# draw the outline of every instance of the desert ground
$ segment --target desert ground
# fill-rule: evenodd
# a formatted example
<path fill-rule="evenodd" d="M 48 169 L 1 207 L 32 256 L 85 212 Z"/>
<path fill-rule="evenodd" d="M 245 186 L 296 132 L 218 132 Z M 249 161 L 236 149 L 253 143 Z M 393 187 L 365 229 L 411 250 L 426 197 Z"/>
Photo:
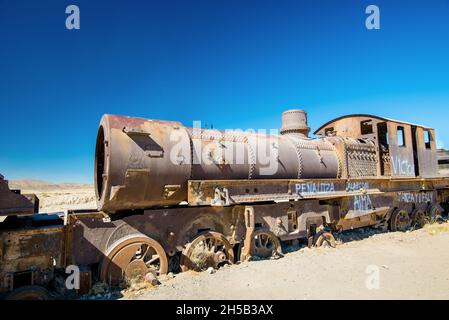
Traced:
<path fill-rule="evenodd" d="M 284 247 L 284 257 L 274 260 L 251 261 L 224 267 L 212 273 L 204 272 L 190 272 L 167 275 L 159 278 L 160 284 L 155 287 L 145 283 L 135 283 L 128 289 L 114 293 L 100 290 L 82 299 L 220 299 L 411 299 L 449 299 L 449 222 L 427 225 L 422 229 L 405 232 L 382 232 L 370 228 L 355 230 L 337 235 L 338 244 L 336 248 L 308 248 L 298 243 Z M 10 182 L 10 187 L 22 189 L 23 193 L 36 193 L 40 199 L 40 213 L 58 212 L 68 209 L 95 208 L 95 193 L 91 185 L 68 184 L 50 184 L 42 181 L 27 180 Z"/>
<path fill-rule="evenodd" d="M 198 273 L 188 272 L 163 278 L 160 285 L 152 288 L 136 286 L 122 293 L 122 299 L 193 299 L 197 300 L 214 299 L 222 300 L 231 299 L 398 299 L 449 299 L 449 223 L 429 225 L 422 229 L 404 233 L 398 232 L 379 233 L 371 229 L 352 231 L 340 236 L 337 248 L 290 248 L 283 258 L 272 260 L 251 261 L 222 268 L 211 274 L 207 272 Z"/>
<path fill-rule="evenodd" d="M 41 213 L 46 213 L 63 212 L 64 210 L 75 209 L 95 209 L 96 207 L 95 192 L 92 184 L 65 183 L 57 184 L 39 180 L 27 180 L 15 180 L 9 181 L 9 187 L 12 189 L 20 189 L 23 194 L 36 194 L 39 199 L 40 206 L 39 211 Z"/>

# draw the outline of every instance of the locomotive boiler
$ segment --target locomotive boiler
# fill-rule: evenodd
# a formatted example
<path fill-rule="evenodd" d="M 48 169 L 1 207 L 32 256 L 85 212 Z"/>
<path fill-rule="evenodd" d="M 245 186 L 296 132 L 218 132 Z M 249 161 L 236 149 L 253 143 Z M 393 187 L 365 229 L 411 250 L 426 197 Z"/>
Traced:
<path fill-rule="evenodd" d="M 275 135 L 238 131 L 224 131 L 186 127 L 178 122 L 150 120 L 146 119 L 111 115 L 104 115 L 100 124 L 97 138 L 95 158 L 95 184 L 99 210 L 113 212 L 131 209 L 144 209 L 153 207 L 177 205 L 187 200 L 187 181 L 192 180 L 284 179 L 329 179 L 341 177 L 342 168 L 338 153 L 340 141 L 335 138 L 328 137 L 313 139 L 308 137 L 307 114 L 302 110 L 290 110 L 283 113 L 280 135 Z M 363 144 L 354 139 L 351 144 Z M 368 146 L 364 141 L 363 146 Z"/>

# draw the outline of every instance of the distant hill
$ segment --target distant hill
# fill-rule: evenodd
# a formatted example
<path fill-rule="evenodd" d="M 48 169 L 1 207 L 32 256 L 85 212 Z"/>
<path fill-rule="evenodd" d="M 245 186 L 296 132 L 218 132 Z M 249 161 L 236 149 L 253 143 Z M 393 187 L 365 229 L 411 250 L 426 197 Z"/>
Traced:
<path fill-rule="evenodd" d="M 93 184 L 71 183 L 59 183 L 57 184 L 42 180 L 26 179 L 22 179 L 18 180 L 10 180 L 8 181 L 10 189 L 33 190 L 45 191 L 46 190 L 69 189 L 78 189 L 93 188 Z"/>

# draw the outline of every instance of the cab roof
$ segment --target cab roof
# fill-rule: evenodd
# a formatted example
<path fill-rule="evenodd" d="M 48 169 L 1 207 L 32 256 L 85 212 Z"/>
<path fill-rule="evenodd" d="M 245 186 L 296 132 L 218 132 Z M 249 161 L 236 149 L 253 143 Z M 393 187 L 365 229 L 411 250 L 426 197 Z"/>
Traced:
<path fill-rule="evenodd" d="M 374 115 L 366 114 L 349 114 L 351 115 L 347 115 L 341 116 L 327 122 L 320 127 L 316 130 L 315 129 L 314 134 L 318 134 L 318 132 L 332 123 L 339 121 L 343 119 L 349 118 L 364 117 L 369 118 L 376 119 L 388 122 L 392 122 L 409 125 L 423 128 L 424 129 L 432 130 L 433 128 L 421 125 L 403 121 L 388 118 Z"/>

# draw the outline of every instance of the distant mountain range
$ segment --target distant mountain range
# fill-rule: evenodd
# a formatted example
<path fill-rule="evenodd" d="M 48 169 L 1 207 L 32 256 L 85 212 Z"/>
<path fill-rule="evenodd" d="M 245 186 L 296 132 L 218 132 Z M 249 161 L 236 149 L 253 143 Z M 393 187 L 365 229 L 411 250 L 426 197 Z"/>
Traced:
<path fill-rule="evenodd" d="M 93 188 L 93 184 L 73 183 L 57 183 L 57 184 L 42 180 L 26 179 L 22 179 L 18 180 L 10 180 L 8 181 L 10 189 L 33 190 L 45 191 L 46 190 L 69 189 L 78 189 Z"/>

